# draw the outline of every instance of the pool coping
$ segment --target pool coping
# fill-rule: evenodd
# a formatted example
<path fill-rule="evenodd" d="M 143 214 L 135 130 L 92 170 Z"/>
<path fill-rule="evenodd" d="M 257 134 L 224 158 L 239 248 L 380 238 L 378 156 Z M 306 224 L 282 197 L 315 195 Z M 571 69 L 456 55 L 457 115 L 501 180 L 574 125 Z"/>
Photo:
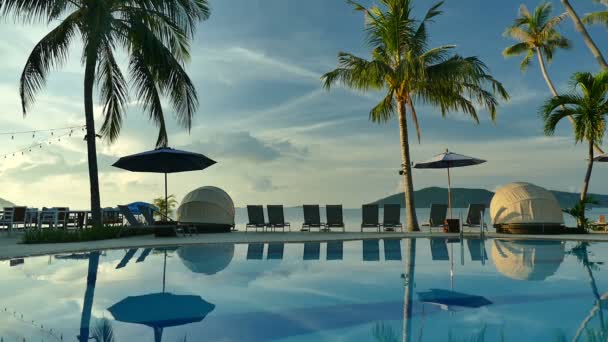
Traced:
<path fill-rule="evenodd" d="M 191 236 L 162 238 L 148 235 L 116 239 L 71 243 L 45 244 L 21 244 L 21 234 L 15 233 L 9 235 L 5 233 L 0 233 L 0 260 L 57 254 L 87 252 L 97 250 L 108 250 L 138 248 L 173 247 L 187 245 L 198 245 L 222 243 L 233 243 L 237 244 L 279 242 L 292 243 L 338 241 L 347 241 L 371 239 L 402 238 L 458 238 L 459 234 L 419 232 L 386 232 L 382 233 L 360 232 L 238 232 L 211 234 L 202 234 Z M 608 234 L 597 233 L 583 234 L 551 235 L 514 235 L 489 232 L 484 237 L 517 240 L 543 240 L 568 241 L 608 242 Z M 480 238 L 479 232 L 464 232 L 464 238 Z"/>

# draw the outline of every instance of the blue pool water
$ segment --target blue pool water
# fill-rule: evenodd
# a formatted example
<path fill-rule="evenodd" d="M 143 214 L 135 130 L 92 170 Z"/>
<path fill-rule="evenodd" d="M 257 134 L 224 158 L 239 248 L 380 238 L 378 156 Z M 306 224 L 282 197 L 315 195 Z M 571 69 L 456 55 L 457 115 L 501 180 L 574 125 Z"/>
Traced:
<path fill-rule="evenodd" d="M 85 336 L 93 337 L 101 325 L 110 326 L 117 341 L 222 341 L 470 341 L 483 333 L 487 342 L 503 338 L 508 341 L 571 341 L 580 330 L 580 341 L 587 341 L 591 334 L 600 334 L 608 319 L 608 304 L 601 299 L 608 296 L 608 276 L 603 262 L 608 259 L 607 244 L 596 243 L 500 240 L 475 240 L 455 241 L 422 239 L 411 240 L 374 240 L 320 243 L 222 244 L 171 248 L 118 250 L 36 257 L 2 262 L 0 266 L 0 336 L 3 341 L 84 341 Z"/>

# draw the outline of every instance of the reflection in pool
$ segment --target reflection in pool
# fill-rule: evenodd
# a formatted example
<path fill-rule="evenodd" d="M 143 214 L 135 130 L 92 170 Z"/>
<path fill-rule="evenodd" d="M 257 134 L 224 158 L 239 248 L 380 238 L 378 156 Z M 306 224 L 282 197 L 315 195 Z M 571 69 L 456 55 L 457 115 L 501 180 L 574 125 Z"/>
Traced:
<path fill-rule="evenodd" d="M 453 240 L 435 238 L 408 240 L 387 239 L 341 242 L 327 242 L 247 244 L 216 244 L 170 248 L 116 250 L 27 258 L 21 263 L 2 262 L 0 337 L 2 341 L 109 341 L 109 335 L 116 341 L 321 341 L 377 341 L 498 340 L 503 337 L 507 341 L 570 340 L 586 341 L 605 333 L 606 290 L 608 278 L 603 271 L 603 262 L 608 256 L 604 243 L 498 240 Z"/>

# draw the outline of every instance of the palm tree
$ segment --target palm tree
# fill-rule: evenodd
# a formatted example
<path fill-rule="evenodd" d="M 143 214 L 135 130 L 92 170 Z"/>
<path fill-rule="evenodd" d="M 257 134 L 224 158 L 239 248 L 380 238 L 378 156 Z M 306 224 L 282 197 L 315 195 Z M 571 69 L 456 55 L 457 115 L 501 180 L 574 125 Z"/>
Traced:
<path fill-rule="evenodd" d="M 490 75 L 485 64 L 475 57 L 464 58 L 451 53 L 454 46 L 450 45 L 428 48 L 429 38 L 426 26 L 440 13 L 441 1 L 430 8 L 422 20 L 414 19 L 412 10 L 413 0 L 379 0 L 380 5 L 367 8 L 352 1 L 347 1 L 357 9 L 365 13 L 368 43 L 372 51 L 372 60 L 367 60 L 349 53 L 339 52 L 338 57 L 338 68 L 322 76 L 324 87 L 329 90 L 336 82 L 360 91 L 381 90 L 387 91 L 383 99 L 370 112 L 370 119 L 374 122 L 383 123 L 397 115 L 400 130 L 402 169 L 407 216 L 407 227 L 409 231 L 419 230 L 415 211 L 410 151 L 406 116 L 408 109 L 416 129 L 419 142 L 420 132 L 415 103 L 423 103 L 439 107 L 444 117 L 448 112 L 459 111 L 470 115 L 474 121 L 478 122 L 476 102 L 488 109 L 491 119 L 495 119 L 498 103 L 495 93 L 506 100 L 509 96 L 503 86 Z"/>
<path fill-rule="evenodd" d="M 541 111 L 545 124 L 544 131 L 549 136 L 554 134 L 557 124 L 564 118 L 570 116 L 574 119 L 574 134 L 576 143 L 585 141 L 589 144 L 587 168 L 581 192 L 581 203 L 586 201 L 590 178 L 593 166 L 594 150 L 593 145 L 601 145 L 606 129 L 606 121 L 608 114 L 608 69 L 594 75 L 588 72 L 580 73 L 575 73 L 572 77 L 573 84 L 580 89 L 580 93 L 575 93 L 557 96 L 546 101 Z M 584 222 L 584 209 L 580 219 Z"/>
<path fill-rule="evenodd" d="M 97 251 L 89 253 L 87 280 L 87 284 L 85 292 L 81 317 L 80 326 L 80 333 L 78 336 L 78 342 L 88 342 L 90 334 L 90 326 L 92 311 L 94 297 L 99 263 L 100 252 Z"/>
<path fill-rule="evenodd" d="M 503 56 L 509 57 L 525 55 L 520 65 L 521 71 L 526 71 L 536 54 L 542 74 L 553 96 L 558 96 L 557 90 L 548 74 L 545 63 L 545 59 L 550 63 L 556 50 L 560 48 L 568 50 L 571 46 L 570 41 L 561 35 L 555 28 L 565 19 L 566 14 L 551 17 L 552 7 L 551 3 L 545 2 L 535 8 L 534 13 L 531 13 L 525 5 L 521 5 L 519 9 L 519 17 L 516 18 L 514 24 L 505 30 L 504 35 L 517 41 L 517 43 L 506 48 L 503 52 Z"/>
<path fill-rule="evenodd" d="M 183 66 L 189 58 L 190 42 L 194 34 L 197 22 L 208 18 L 210 11 L 206 0 L 46 0 L 2 0 L 0 11 L 1 16 L 18 18 L 26 22 L 41 21 L 46 23 L 55 22 L 60 23 L 38 42 L 27 59 L 20 81 L 20 94 L 24 116 L 35 101 L 36 94 L 44 85 L 50 70 L 60 67 L 66 60 L 71 45 L 79 35 L 83 43 L 82 62 L 85 68 L 84 81 L 84 102 L 92 217 L 94 226 L 101 225 L 100 197 L 99 190 L 93 102 L 93 87 L 97 84 L 103 108 L 103 123 L 99 132 L 111 142 L 115 141 L 119 135 L 128 99 L 128 84 L 115 58 L 116 49 L 122 48 L 127 52 L 129 59 L 128 67 L 130 83 L 150 118 L 160 128 L 156 146 L 166 146 L 168 142 L 163 109 L 161 103 L 161 94 L 168 97 L 179 123 L 190 129 L 192 117 L 198 105 L 196 91 Z"/>
<path fill-rule="evenodd" d="M 581 21 L 586 24 L 598 24 L 603 25 L 608 27 L 608 10 L 604 10 L 586 14 Z M 600 3 L 606 6 L 608 6 L 608 0 L 594 0 L 594 2 Z"/>
<path fill-rule="evenodd" d="M 168 218 L 173 212 L 178 203 L 174 195 L 169 195 L 165 201 L 165 197 L 154 198 L 153 203 L 158 209 L 159 207 L 159 212 L 154 213 L 162 218 Z"/>
<path fill-rule="evenodd" d="M 574 9 L 570 4 L 568 0 L 561 0 L 568 14 L 571 18 L 574 24 L 576 30 L 583 36 L 583 40 L 597 61 L 600 65 L 602 69 L 608 68 L 608 65 L 601 52 L 589 34 L 584 25 L 582 21 Z"/>

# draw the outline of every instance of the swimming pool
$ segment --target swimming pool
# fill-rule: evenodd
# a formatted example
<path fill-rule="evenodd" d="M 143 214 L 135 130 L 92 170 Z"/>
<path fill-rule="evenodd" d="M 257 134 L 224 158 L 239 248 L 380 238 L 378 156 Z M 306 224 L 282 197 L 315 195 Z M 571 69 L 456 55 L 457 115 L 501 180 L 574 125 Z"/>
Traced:
<path fill-rule="evenodd" d="M 483 334 L 486 342 L 498 340 L 503 336 L 506 341 L 573 340 L 578 331 L 582 342 L 591 334 L 599 334 L 606 318 L 608 279 L 603 262 L 608 256 L 605 244 L 550 241 L 420 239 L 407 240 L 372 240 L 319 243 L 222 244 L 150 249 L 117 250 L 56 255 L 4 261 L 1 266 L 0 337 L 5 341 L 75 341 L 94 336 L 101 327 L 111 327 L 116 341 L 374 341 L 468 341 Z"/>

